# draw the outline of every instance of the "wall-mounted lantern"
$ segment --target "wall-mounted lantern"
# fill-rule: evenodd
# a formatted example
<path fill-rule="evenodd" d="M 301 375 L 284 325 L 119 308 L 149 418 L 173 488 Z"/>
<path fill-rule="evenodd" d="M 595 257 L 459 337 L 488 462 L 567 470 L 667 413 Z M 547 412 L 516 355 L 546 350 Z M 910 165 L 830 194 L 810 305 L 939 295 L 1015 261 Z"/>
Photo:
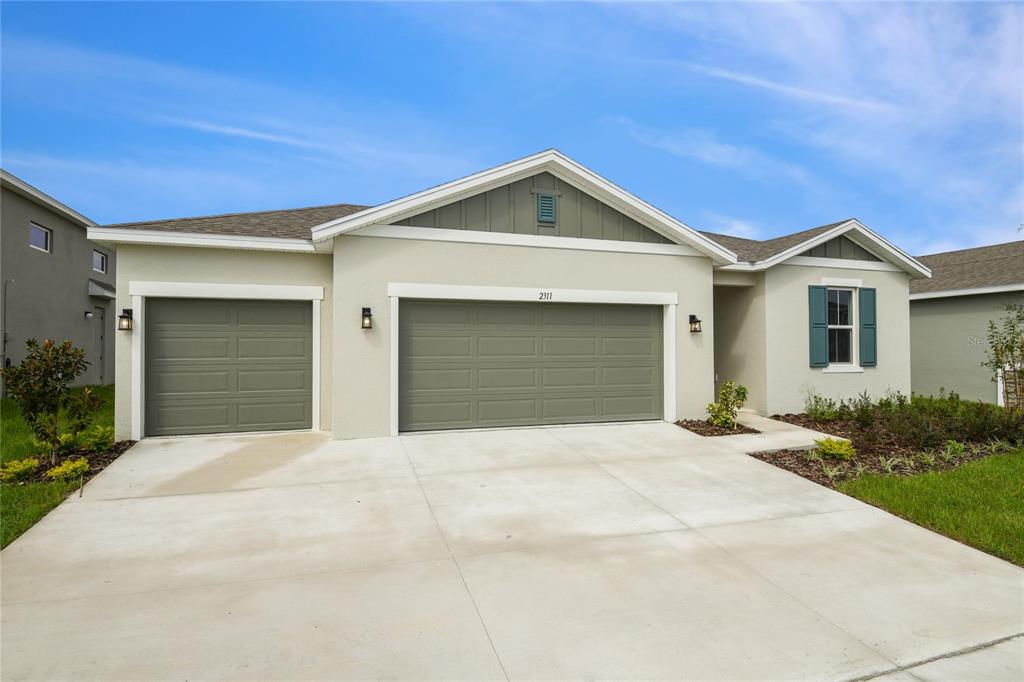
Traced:
<path fill-rule="evenodd" d="M 700 333 L 702 330 L 701 321 L 695 314 L 689 314 L 689 329 L 691 333 Z"/>
<path fill-rule="evenodd" d="M 368 330 L 373 328 L 372 317 L 372 313 L 371 308 L 367 307 L 363 307 L 361 315 L 361 329 Z"/>
<path fill-rule="evenodd" d="M 118 316 L 118 325 L 117 327 L 119 331 L 132 331 L 133 327 L 133 313 L 132 309 L 123 309 L 121 315 Z"/>
<path fill-rule="evenodd" d="M 86 320 L 90 320 L 94 318 L 94 313 L 91 311 L 84 311 L 84 316 Z"/>

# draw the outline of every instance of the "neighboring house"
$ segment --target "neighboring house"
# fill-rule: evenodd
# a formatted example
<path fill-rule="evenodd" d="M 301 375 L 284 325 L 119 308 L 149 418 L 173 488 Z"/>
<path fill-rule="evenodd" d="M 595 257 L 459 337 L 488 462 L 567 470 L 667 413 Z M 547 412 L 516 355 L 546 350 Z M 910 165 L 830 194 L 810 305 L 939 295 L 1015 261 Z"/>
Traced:
<path fill-rule="evenodd" d="M 912 390 L 917 394 L 937 395 L 941 389 L 958 393 L 963 398 L 1001 404 L 1003 395 L 989 370 L 980 364 L 986 360 L 988 322 L 1002 317 L 1008 303 L 1024 304 L 1024 240 L 1009 243 L 923 256 L 918 259 L 932 269 L 933 279 L 914 281 L 911 285 Z"/>
<path fill-rule="evenodd" d="M 3 341 L 2 365 L 19 364 L 25 355 L 25 341 L 29 339 L 62 341 L 69 340 L 76 346 L 85 350 L 89 368 L 76 384 L 108 384 L 114 381 L 115 253 L 112 245 L 101 245 L 88 240 L 86 231 L 96 223 L 6 171 L 0 171 L 0 279 L 3 283 L 0 299 Z"/>
<path fill-rule="evenodd" d="M 750 385 L 752 405 L 763 413 L 800 410 L 808 390 L 835 397 L 910 389 L 908 282 L 929 275 L 928 269 L 854 219 L 770 241 L 756 242 L 699 233 L 563 155 L 550 150 L 377 206 L 339 205 L 106 226 L 89 230 L 92 238 L 119 247 L 119 307 L 132 309 L 133 331 L 118 334 L 117 437 L 286 429 L 330 430 L 338 438 L 380 436 L 408 431 L 697 417 L 714 397 L 716 375 Z"/>

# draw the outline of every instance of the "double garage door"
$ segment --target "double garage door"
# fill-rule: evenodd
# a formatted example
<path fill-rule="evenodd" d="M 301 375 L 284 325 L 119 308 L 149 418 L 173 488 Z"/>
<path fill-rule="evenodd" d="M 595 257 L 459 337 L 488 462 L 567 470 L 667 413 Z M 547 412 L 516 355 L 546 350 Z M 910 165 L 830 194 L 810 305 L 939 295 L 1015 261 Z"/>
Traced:
<path fill-rule="evenodd" d="M 587 304 L 460 302 L 402 299 L 399 308 L 399 427 L 401 431 L 655 419 L 662 419 L 663 345 L 661 307 Z"/>
<path fill-rule="evenodd" d="M 655 306 L 537 303 L 456 302 L 402 299 L 399 308 L 399 427 L 401 431 L 661 419 L 663 393 L 662 308 Z M 308 301 L 269 301 L 150 298 L 145 305 L 145 434 L 174 435 L 311 428 L 312 410 L 312 310 Z"/>
<path fill-rule="evenodd" d="M 312 411 L 312 307 L 309 301 L 280 301 L 147 298 L 145 314 L 145 431 L 147 435 L 172 435 L 311 428 Z"/>

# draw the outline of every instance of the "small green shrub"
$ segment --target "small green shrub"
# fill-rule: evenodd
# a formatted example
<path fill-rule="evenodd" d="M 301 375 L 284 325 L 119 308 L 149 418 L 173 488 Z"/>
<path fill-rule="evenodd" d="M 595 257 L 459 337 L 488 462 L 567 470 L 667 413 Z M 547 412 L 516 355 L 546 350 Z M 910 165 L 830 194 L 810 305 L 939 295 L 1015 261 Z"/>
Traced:
<path fill-rule="evenodd" d="M 841 464 L 831 465 L 823 461 L 821 463 L 823 473 L 829 480 L 833 481 L 844 473 L 844 469 Z"/>
<path fill-rule="evenodd" d="M 748 395 L 748 388 L 731 381 L 726 381 L 720 389 L 718 402 L 708 404 L 706 409 L 709 415 L 708 422 L 721 428 L 736 429 L 736 413 L 746 402 Z"/>
<path fill-rule="evenodd" d="M 815 421 L 820 422 L 835 421 L 840 415 L 840 409 L 839 405 L 835 400 L 821 396 L 812 392 L 807 395 L 805 402 L 805 413 Z"/>
<path fill-rule="evenodd" d="M 35 471 L 39 464 L 39 460 L 35 458 L 25 458 L 18 460 L 13 460 L 6 463 L 0 468 L 0 480 L 4 483 L 15 483 L 25 481 L 29 479 Z"/>
<path fill-rule="evenodd" d="M 104 453 L 112 448 L 114 441 L 114 430 L 112 426 L 96 425 L 83 433 L 79 438 L 79 443 L 83 449 L 98 453 Z"/>
<path fill-rule="evenodd" d="M 81 477 L 89 470 L 90 466 L 88 462 L 85 458 L 78 458 L 66 460 L 59 465 L 47 470 L 46 476 L 52 480 L 65 481 L 73 480 Z"/>
<path fill-rule="evenodd" d="M 852 443 L 848 441 L 834 438 L 825 438 L 814 441 L 817 447 L 816 450 L 822 458 L 833 460 L 848 461 L 853 459 L 856 455 L 856 451 Z"/>
<path fill-rule="evenodd" d="M 950 439 L 945 442 L 943 446 L 944 451 L 948 454 L 949 457 L 956 457 L 964 455 L 966 451 L 966 447 L 964 443 Z"/>

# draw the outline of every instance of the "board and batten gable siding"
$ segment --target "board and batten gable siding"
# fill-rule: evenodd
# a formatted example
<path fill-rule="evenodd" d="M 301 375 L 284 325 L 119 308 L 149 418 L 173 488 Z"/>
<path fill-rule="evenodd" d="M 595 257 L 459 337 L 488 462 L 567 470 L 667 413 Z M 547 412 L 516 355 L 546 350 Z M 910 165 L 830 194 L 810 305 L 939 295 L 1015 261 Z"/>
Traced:
<path fill-rule="evenodd" d="M 844 235 L 841 235 L 800 254 L 801 256 L 880 262 L 883 260 Z"/>
<path fill-rule="evenodd" d="M 671 241 L 590 195 L 548 173 L 541 173 L 396 222 L 400 225 L 420 227 L 550 236 L 653 243 L 672 243 Z M 547 223 L 538 221 L 537 200 L 538 193 L 552 192 L 556 197 L 555 223 Z"/>

